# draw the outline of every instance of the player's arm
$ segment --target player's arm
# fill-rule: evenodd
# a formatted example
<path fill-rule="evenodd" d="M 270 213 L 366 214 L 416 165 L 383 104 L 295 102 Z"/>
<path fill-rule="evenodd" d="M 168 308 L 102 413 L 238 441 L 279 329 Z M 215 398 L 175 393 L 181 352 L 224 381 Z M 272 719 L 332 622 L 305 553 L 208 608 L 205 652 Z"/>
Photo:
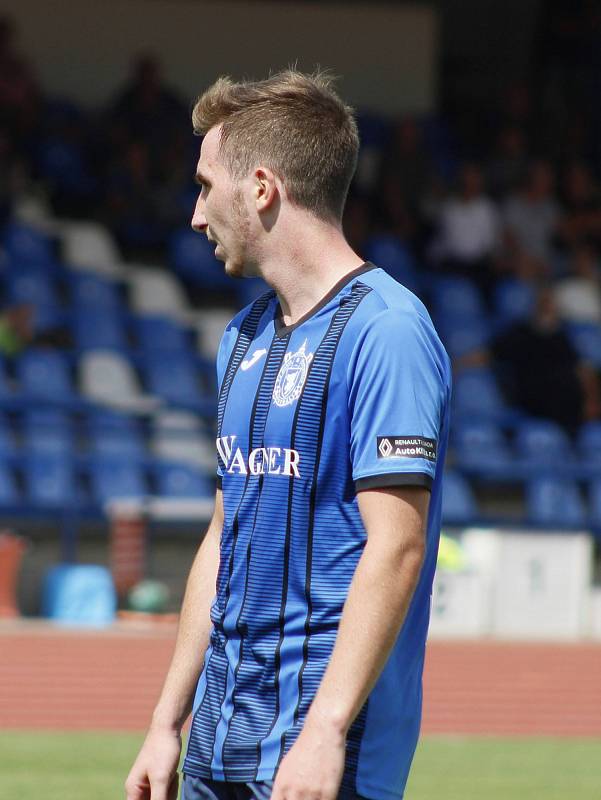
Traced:
<path fill-rule="evenodd" d="M 210 608 L 214 596 L 219 562 L 219 551 L 223 520 L 222 492 L 217 490 L 214 514 L 191 568 L 182 605 L 174 654 L 144 742 L 125 783 L 127 800 L 150 800 L 152 792 L 152 800 L 173 800 L 177 795 L 177 771 L 181 750 L 181 730 L 191 710 L 195 690 L 208 645 L 211 627 Z"/>
<path fill-rule="evenodd" d="M 425 551 L 425 534 L 430 493 L 420 486 L 364 490 L 358 494 L 358 501 L 367 534 L 367 541 L 351 583 L 330 662 L 309 711 L 299 738 L 282 762 L 275 781 L 272 800 L 299 800 L 310 796 L 314 800 L 333 800 L 337 795 L 344 767 L 346 735 L 350 726 L 363 705 L 382 670 L 403 623 L 420 573 Z"/>

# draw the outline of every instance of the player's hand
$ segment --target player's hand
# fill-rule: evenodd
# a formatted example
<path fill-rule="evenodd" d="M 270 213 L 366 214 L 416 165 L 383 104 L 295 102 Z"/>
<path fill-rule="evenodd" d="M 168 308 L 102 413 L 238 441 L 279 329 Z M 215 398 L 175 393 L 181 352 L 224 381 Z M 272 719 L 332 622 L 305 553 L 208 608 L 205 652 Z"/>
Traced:
<path fill-rule="evenodd" d="M 336 800 L 344 770 L 345 758 L 345 736 L 340 732 L 331 728 L 326 722 L 308 718 L 297 740 L 280 764 L 272 789 L 271 800 Z"/>
<path fill-rule="evenodd" d="M 181 752 L 181 737 L 174 731 L 164 728 L 151 728 L 125 782 L 126 800 L 177 800 L 178 778 L 177 769 Z"/>

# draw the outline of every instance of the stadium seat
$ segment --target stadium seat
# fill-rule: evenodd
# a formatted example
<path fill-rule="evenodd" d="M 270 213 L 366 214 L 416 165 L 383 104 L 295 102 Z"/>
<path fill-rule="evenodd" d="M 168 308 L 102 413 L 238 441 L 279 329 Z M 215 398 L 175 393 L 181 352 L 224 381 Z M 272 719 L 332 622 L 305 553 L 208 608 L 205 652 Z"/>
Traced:
<path fill-rule="evenodd" d="M 186 330 L 169 318 L 154 316 L 146 316 L 135 319 L 134 328 L 137 344 L 143 351 L 184 352 L 191 351 L 191 344 L 188 340 Z"/>
<path fill-rule="evenodd" d="M 236 282 L 235 287 L 236 294 L 240 308 L 243 308 L 270 290 L 270 288 L 263 279 L 259 278 L 250 277 Z"/>
<path fill-rule="evenodd" d="M 5 229 L 3 240 L 5 250 L 12 265 L 22 267 L 45 267 L 49 269 L 54 269 L 56 265 L 54 244 L 48 236 L 35 228 L 19 223 L 10 223 Z"/>
<path fill-rule="evenodd" d="M 498 283 L 494 291 L 494 305 L 497 327 L 502 329 L 514 322 L 526 319 L 532 316 L 534 309 L 536 296 L 534 288 L 529 284 L 523 281 L 514 279 L 507 279 Z"/>
<path fill-rule="evenodd" d="M 119 277 L 123 274 L 122 260 L 116 244 L 112 236 L 106 228 L 98 223 L 79 221 L 69 221 L 60 225 L 65 261 L 74 269 L 89 271 L 108 277 Z"/>
<path fill-rule="evenodd" d="M 100 309 L 109 312 L 120 313 L 123 305 L 118 286 L 114 281 L 92 273 L 80 273 L 72 272 L 69 279 L 71 304 L 75 307 L 88 310 Z"/>
<path fill-rule="evenodd" d="M 525 475 L 530 477 L 533 473 L 562 471 L 565 476 L 566 470 L 574 467 L 574 462 L 572 446 L 569 436 L 557 423 L 547 420 L 529 419 L 518 424 L 515 431 L 515 446 L 519 464 Z"/>
<path fill-rule="evenodd" d="M 231 321 L 233 314 L 230 308 L 212 308 L 210 309 L 203 309 L 198 315 L 196 321 L 196 327 L 198 338 L 198 348 L 206 357 L 214 360 L 217 355 L 220 342 L 227 324 Z"/>
<path fill-rule="evenodd" d="M 488 368 L 475 368 L 465 370 L 459 373 L 454 380 L 453 396 L 453 407 L 457 418 L 484 419 L 495 420 L 499 422 L 509 418 L 511 414 L 505 403 L 497 384 L 494 373 Z"/>
<path fill-rule="evenodd" d="M 576 482 L 548 476 L 533 479 L 527 484 L 526 493 L 527 519 L 531 524 L 553 528 L 563 528 L 586 527 L 587 521 L 587 513 Z"/>
<path fill-rule="evenodd" d="M 5 415 L 0 415 L 0 457 L 5 458 L 14 455 L 16 451 L 14 432 L 9 420 Z"/>
<path fill-rule="evenodd" d="M 453 436 L 452 440 L 457 467 L 463 471 L 468 472 L 472 477 L 486 479 L 511 480 L 517 477 L 511 450 L 501 428 L 489 421 L 475 420 L 466 419 L 457 423 L 452 429 Z"/>
<path fill-rule="evenodd" d="M 449 470 L 445 472 L 443 480 L 442 507 L 442 519 L 445 524 L 468 524 L 475 521 L 478 517 L 478 509 L 474 495 L 467 480 L 455 471 Z"/>
<path fill-rule="evenodd" d="M 82 350 L 104 349 L 115 350 L 126 350 L 129 344 L 122 318 L 114 312 L 96 308 L 95 310 L 83 308 L 78 308 L 75 312 L 73 323 L 73 333 L 76 346 Z"/>
<path fill-rule="evenodd" d="M 49 183 L 52 188 L 67 193 L 73 198 L 89 198 L 97 187 L 97 183 L 94 179 L 87 166 L 83 149 L 80 145 L 57 136 L 52 136 L 41 141 L 37 149 L 37 167 L 43 178 Z"/>
<path fill-rule="evenodd" d="M 581 426 L 577 436 L 576 447 L 578 461 L 582 468 L 582 473 L 583 477 L 592 477 L 597 474 L 601 474 L 601 422 L 597 421 L 592 421 Z"/>
<path fill-rule="evenodd" d="M 169 258 L 170 264 L 176 273 L 191 283 L 209 290 L 233 290 L 232 280 L 225 275 L 223 263 L 217 260 L 214 255 L 215 245 L 209 242 L 205 236 L 197 234 L 191 228 L 187 227 L 174 232 L 169 241 Z"/>
<path fill-rule="evenodd" d="M 211 498 L 214 493 L 214 486 L 200 470 L 188 464 L 180 464 L 173 462 L 163 462 L 155 466 L 154 471 L 158 495 L 162 497 L 175 498 L 200 498 L 204 499 Z"/>
<path fill-rule="evenodd" d="M 164 315 L 176 320 L 185 319 L 189 311 L 188 305 L 184 291 L 177 279 L 167 271 L 148 267 L 131 268 L 128 278 L 130 289 L 132 310 L 140 314 L 151 315 Z"/>
<path fill-rule="evenodd" d="M 106 410 L 99 410 L 89 413 L 87 420 L 87 427 L 90 450 L 93 456 L 118 459 L 138 460 L 143 461 L 146 456 L 146 450 L 138 421 L 130 416 Z"/>
<path fill-rule="evenodd" d="M 66 458 L 71 456 L 74 451 L 74 444 L 72 424 L 69 416 L 62 411 L 45 407 L 25 411 L 23 422 L 23 445 L 27 453 L 36 455 L 43 454 Z"/>
<path fill-rule="evenodd" d="M 143 470 L 139 463 L 132 460 L 105 456 L 92 458 L 90 465 L 90 478 L 93 500 L 99 505 L 103 507 L 112 500 L 119 499 L 141 499 L 149 494 Z"/>
<path fill-rule="evenodd" d="M 151 445 L 152 452 L 159 459 L 192 465 L 201 468 L 208 475 L 214 475 L 217 465 L 214 439 L 206 430 L 199 417 L 189 412 L 164 410 L 157 413 L 154 418 Z"/>
<path fill-rule="evenodd" d="M 396 280 L 411 290 L 418 293 L 420 288 L 420 283 L 414 258 L 410 250 L 399 238 L 392 235 L 381 235 L 370 238 L 367 242 L 364 249 L 366 259 L 387 272 Z"/>
<path fill-rule="evenodd" d="M 0 507 L 4 508 L 17 506 L 20 502 L 20 497 L 14 473 L 11 467 L 3 461 L 0 461 Z"/>
<path fill-rule="evenodd" d="M 153 353 L 147 353 L 145 370 L 146 384 L 148 391 L 173 406 L 192 410 L 207 416 L 212 416 L 214 412 L 214 399 L 202 395 L 200 385 L 200 378 L 194 362 L 188 354 L 173 353 L 167 359 L 160 353 L 157 358 Z"/>
<path fill-rule="evenodd" d="M 83 395 L 91 400 L 114 408 L 132 412 L 138 412 L 142 413 L 156 408 L 161 403 L 156 399 L 143 394 L 135 371 L 127 359 L 122 355 L 109 351 L 98 350 L 85 353 L 81 356 L 79 364 L 80 372 L 80 385 Z"/>
<path fill-rule="evenodd" d="M 589 521 L 594 531 L 597 536 L 601 535 L 601 476 L 598 475 L 595 479 L 590 482 L 589 493 Z"/>
<path fill-rule="evenodd" d="M 16 370 L 22 394 L 28 399 L 43 400 L 61 404 L 75 403 L 76 397 L 73 388 L 68 364 L 60 351 L 39 348 L 27 350 L 18 360 Z"/>
<path fill-rule="evenodd" d="M 486 347 L 491 335 L 490 324 L 486 318 L 465 318 L 455 315 L 445 315 L 435 320 L 435 326 L 448 353 L 451 358 L 458 358 L 472 352 Z"/>
<path fill-rule="evenodd" d="M 52 508 L 63 511 L 73 506 L 77 499 L 76 485 L 73 468 L 70 460 L 63 456 L 49 453 L 37 453 L 26 458 L 24 469 L 24 475 L 27 500 L 30 505 L 37 508 Z"/>
<path fill-rule="evenodd" d="M 432 306 L 434 315 L 438 318 L 451 314 L 458 315 L 466 318 L 485 317 L 486 313 L 479 291 L 473 282 L 466 278 L 441 278 L 436 281 L 432 288 Z"/>
<path fill-rule="evenodd" d="M 24 268 L 10 270 L 7 275 L 6 284 L 7 300 L 9 305 L 14 305 L 26 303 L 38 306 L 59 306 L 59 298 L 51 276 L 39 269 Z"/>
<path fill-rule="evenodd" d="M 601 326 L 593 323 L 579 322 L 574 322 L 567 325 L 568 334 L 573 346 L 582 360 L 589 362 L 598 368 L 601 368 Z"/>

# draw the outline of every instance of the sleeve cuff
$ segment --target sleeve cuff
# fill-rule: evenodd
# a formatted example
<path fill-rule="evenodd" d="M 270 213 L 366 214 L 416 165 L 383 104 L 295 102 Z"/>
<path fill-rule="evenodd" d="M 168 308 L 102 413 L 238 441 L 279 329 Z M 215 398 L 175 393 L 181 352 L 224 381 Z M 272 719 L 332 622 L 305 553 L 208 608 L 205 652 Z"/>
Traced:
<path fill-rule="evenodd" d="M 222 476 L 218 475 L 216 477 L 216 488 L 218 489 L 222 489 Z"/>
<path fill-rule="evenodd" d="M 357 492 L 368 489 L 389 487 L 394 486 L 421 486 L 431 492 L 433 481 L 432 476 L 426 473 L 418 472 L 396 472 L 394 473 L 379 474 L 360 478 L 355 481 L 355 487 Z"/>

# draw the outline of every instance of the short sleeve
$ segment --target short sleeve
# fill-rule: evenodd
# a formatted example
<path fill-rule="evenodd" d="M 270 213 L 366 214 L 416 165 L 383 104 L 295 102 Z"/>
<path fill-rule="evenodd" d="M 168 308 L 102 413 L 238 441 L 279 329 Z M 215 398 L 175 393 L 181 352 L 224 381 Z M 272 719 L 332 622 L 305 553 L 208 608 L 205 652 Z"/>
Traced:
<path fill-rule="evenodd" d="M 353 477 L 357 490 L 396 485 L 415 485 L 431 488 L 438 456 L 438 447 L 444 408 L 448 395 L 448 382 L 443 350 L 430 322 L 415 312 L 392 309 L 386 309 L 371 319 L 356 342 L 348 368 L 350 435 L 350 451 Z"/>

